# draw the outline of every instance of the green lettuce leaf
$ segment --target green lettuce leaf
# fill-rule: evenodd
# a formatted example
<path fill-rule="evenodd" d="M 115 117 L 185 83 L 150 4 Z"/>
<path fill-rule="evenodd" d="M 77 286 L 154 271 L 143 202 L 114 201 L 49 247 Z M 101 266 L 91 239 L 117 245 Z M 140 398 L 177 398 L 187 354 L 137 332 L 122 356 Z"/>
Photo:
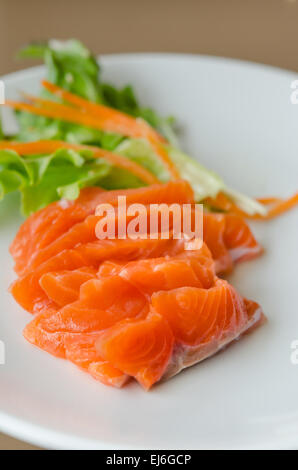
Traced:
<path fill-rule="evenodd" d="M 91 52 L 79 41 L 73 39 L 66 41 L 51 40 L 46 43 L 31 43 L 20 51 L 19 56 L 25 58 L 35 58 L 44 60 L 46 67 L 48 80 L 69 91 L 91 101 L 102 103 L 136 117 L 140 117 L 159 130 L 172 143 L 175 139 L 175 134 L 173 128 L 173 118 L 163 118 L 150 108 L 144 108 L 139 105 L 133 90 L 129 85 L 119 89 L 108 83 L 102 83 L 100 76 L 100 67 Z M 108 134 L 90 129 L 86 129 L 85 133 L 80 126 L 29 114 L 25 112 L 18 112 L 17 115 L 21 132 L 15 138 L 21 141 L 28 141 L 44 139 L 58 139 L 80 143 L 91 143 L 108 150 L 113 150 L 123 138 L 122 136 Z M 46 98 L 56 99 L 44 89 L 41 94 Z"/>
<path fill-rule="evenodd" d="M 1 199 L 8 193 L 19 190 L 21 194 L 21 210 L 24 215 L 29 215 L 52 202 L 61 198 L 74 199 L 78 197 L 81 188 L 88 186 L 98 185 L 108 174 L 111 170 L 111 165 L 100 159 L 94 159 L 91 153 L 86 151 L 82 152 L 76 152 L 72 150 L 65 149 L 61 149 L 50 155 L 34 156 L 21 158 L 15 151 L 5 150 L 0 151 L 0 197 Z"/>
<path fill-rule="evenodd" d="M 0 199 L 2 199 L 7 193 L 22 189 L 28 185 L 28 184 L 32 184 L 34 179 L 33 174 L 33 170 L 16 152 L 9 150 L 0 150 Z"/>
<path fill-rule="evenodd" d="M 28 45 L 20 51 L 19 56 L 24 57 L 39 58 L 44 60 L 47 68 L 47 79 L 64 88 L 89 100 L 98 102 L 102 101 L 101 85 L 98 79 L 99 71 L 99 66 L 95 59 L 87 48 L 79 41 L 73 39 L 65 41 L 51 40 L 46 43 L 40 44 L 37 43 Z"/>
<path fill-rule="evenodd" d="M 126 139 L 115 148 L 115 151 L 120 154 L 139 164 L 144 167 L 156 176 L 157 176 L 159 180 L 165 182 L 169 180 L 169 174 L 160 160 L 156 155 L 153 150 L 150 144 L 144 139 Z"/>

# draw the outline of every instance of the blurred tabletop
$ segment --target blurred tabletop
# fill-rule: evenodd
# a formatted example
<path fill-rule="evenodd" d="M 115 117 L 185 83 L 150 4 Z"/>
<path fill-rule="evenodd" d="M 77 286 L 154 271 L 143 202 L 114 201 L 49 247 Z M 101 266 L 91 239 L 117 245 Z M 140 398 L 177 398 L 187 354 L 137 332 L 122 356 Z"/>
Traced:
<path fill-rule="evenodd" d="M 16 54 L 20 47 L 31 41 L 40 41 L 50 38 L 65 39 L 74 37 L 80 39 L 96 54 L 130 52 L 179 52 L 205 54 L 236 58 L 258 62 L 298 71 L 298 0 L 141 0 L 63 0 L 27 0 L 22 2 L 18 0 L 0 0 L 0 75 L 37 64 L 32 62 L 16 60 Z M 34 447 L 0 434 L 0 449 L 33 449 Z"/>

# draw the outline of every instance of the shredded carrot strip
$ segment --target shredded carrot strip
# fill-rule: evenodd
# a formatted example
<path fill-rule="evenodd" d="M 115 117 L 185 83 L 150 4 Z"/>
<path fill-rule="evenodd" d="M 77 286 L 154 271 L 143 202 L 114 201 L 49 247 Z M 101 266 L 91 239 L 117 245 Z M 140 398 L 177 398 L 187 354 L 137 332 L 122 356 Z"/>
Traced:
<path fill-rule="evenodd" d="M 277 198 L 262 198 L 257 200 L 266 204 L 274 204 L 272 208 L 268 212 L 266 215 L 262 215 L 258 214 L 251 215 L 247 214 L 241 210 L 224 194 L 220 192 L 215 198 L 208 198 L 204 201 L 208 204 L 213 208 L 236 214 L 240 216 L 256 220 L 268 220 L 277 216 L 291 209 L 298 204 L 298 193 L 297 193 L 288 199 L 284 200 Z"/>
<path fill-rule="evenodd" d="M 273 197 L 265 197 L 263 198 L 257 198 L 257 201 L 261 203 L 262 204 L 266 205 L 270 205 L 282 201 L 282 199 L 281 198 Z"/>
<path fill-rule="evenodd" d="M 137 130 L 137 134 L 133 129 L 130 131 L 126 131 L 121 124 L 116 121 L 102 117 L 101 118 L 86 114 L 86 112 L 58 103 L 48 100 L 27 95 L 30 100 L 36 103 L 36 106 L 26 103 L 7 100 L 5 104 L 13 108 L 39 115 L 55 119 L 59 119 L 78 124 L 109 132 L 114 132 L 131 137 L 145 137 L 145 123 Z M 155 150 L 167 168 L 171 176 L 176 179 L 179 178 L 179 174 L 173 163 L 166 152 L 162 147 L 159 140 L 154 137 L 150 133 L 148 137 Z M 142 134 L 139 133 L 142 127 L 144 130 Z"/>
<path fill-rule="evenodd" d="M 73 149 L 78 151 L 83 150 L 92 150 L 94 158 L 102 158 L 114 165 L 129 171 L 146 183 L 151 184 L 161 183 L 157 178 L 144 168 L 136 163 L 122 156 L 96 147 L 85 145 L 73 144 L 62 141 L 58 141 L 44 140 L 45 141 L 40 141 L 24 143 L 14 142 L 8 142 L 4 141 L 0 142 L 0 149 L 6 149 L 13 150 L 24 156 L 36 154 L 51 153 L 61 148 Z"/>
<path fill-rule="evenodd" d="M 26 93 L 22 93 L 25 98 L 36 104 L 37 110 L 38 108 L 51 110 L 53 116 L 59 116 L 58 118 L 85 125 L 109 132 L 113 132 L 130 137 L 141 136 L 141 134 L 138 135 L 138 129 L 134 130 L 134 129 L 127 130 L 125 126 L 123 126 L 121 122 L 116 121 L 101 115 L 102 116 L 96 115 L 93 113 L 85 112 L 88 110 L 74 107 L 38 97 L 33 96 Z"/>
<path fill-rule="evenodd" d="M 59 119 L 78 124 L 102 130 L 104 126 L 99 120 L 85 114 L 73 108 L 57 103 L 53 102 L 49 100 L 44 100 L 40 98 L 34 98 L 35 102 L 43 106 L 37 106 L 30 104 L 22 102 L 17 102 L 9 100 L 6 100 L 5 105 L 9 106 L 15 109 L 28 112 L 39 115 L 54 119 Z M 107 125 L 105 130 L 111 131 L 109 130 Z M 33 102 L 33 97 L 31 99 Z"/>
<path fill-rule="evenodd" d="M 179 173 L 173 162 L 170 158 L 168 154 L 163 147 L 159 141 L 152 136 L 151 131 L 151 127 L 144 121 L 142 121 L 143 131 L 143 137 L 145 137 L 149 142 L 156 153 L 160 158 L 165 165 L 170 175 L 172 175 L 175 179 L 179 179 L 180 177 Z"/>
<path fill-rule="evenodd" d="M 296 194 L 289 198 L 290 199 L 283 200 L 277 203 L 273 208 L 269 210 L 268 214 L 265 218 L 269 219 L 277 216 L 291 209 L 297 205 L 298 205 L 298 193 L 296 193 Z"/>
<path fill-rule="evenodd" d="M 172 161 L 161 145 L 165 140 L 150 126 L 144 121 L 138 120 L 119 111 L 109 107 L 91 102 L 69 92 L 47 81 L 43 81 L 42 83 L 45 88 L 52 93 L 66 101 L 84 110 L 89 112 L 101 120 L 105 120 L 110 126 L 113 122 L 114 129 L 112 131 L 132 137 L 146 137 L 167 168 L 170 174 L 175 178 L 179 178 L 180 175 Z"/>
<path fill-rule="evenodd" d="M 136 119 L 122 112 L 101 104 L 91 102 L 79 96 L 67 91 L 60 87 L 45 80 L 41 83 L 46 89 L 60 98 L 74 105 L 80 109 L 88 112 L 101 119 L 110 119 L 121 128 L 122 126 L 122 133 L 131 137 L 143 137 L 143 127 Z M 164 142 L 164 139 L 151 127 L 151 134 L 157 140 Z"/>

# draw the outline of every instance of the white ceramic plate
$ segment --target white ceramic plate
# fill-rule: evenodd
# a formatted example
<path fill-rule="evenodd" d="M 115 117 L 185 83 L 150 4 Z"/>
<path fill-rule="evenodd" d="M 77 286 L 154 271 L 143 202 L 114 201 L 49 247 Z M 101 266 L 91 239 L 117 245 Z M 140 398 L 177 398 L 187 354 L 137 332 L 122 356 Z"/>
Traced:
<path fill-rule="evenodd" d="M 120 391 L 105 387 L 69 363 L 55 358 L 29 345 L 22 337 L 22 329 L 31 317 L 19 308 L 6 290 L 14 276 L 8 247 L 20 222 L 15 207 L 15 197 L 0 204 L 1 313 L 0 320 L 0 338 L 6 345 L 6 364 L 0 366 L 0 427 L 3 432 L 48 448 L 88 448 L 107 449 L 152 448 L 156 449 L 239 448 L 298 448 L 298 366 L 291 363 L 291 342 L 298 338 L 298 256 L 297 243 L 298 223 L 297 210 L 269 223 L 255 224 L 254 230 L 267 252 L 262 258 L 237 267 L 231 279 L 244 295 L 260 302 L 269 320 L 268 324 L 218 355 L 185 371 L 175 378 L 146 393 L 134 383 Z M 289 195 L 298 189 L 298 107 L 290 103 L 291 83 L 296 77 L 293 73 L 243 62 L 198 56 L 142 54 L 102 57 L 104 76 L 118 85 L 132 83 L 144 105 L 155 107 L 162 113 L 178 116 L 182 129 L 182 144 L 187 151 L 218 172 L 233 186 L 252 195 Z M 44 69 L 39 67 L 5 77 L 7 97 L 15 97 L 19 89 L 37 93 Z"/>

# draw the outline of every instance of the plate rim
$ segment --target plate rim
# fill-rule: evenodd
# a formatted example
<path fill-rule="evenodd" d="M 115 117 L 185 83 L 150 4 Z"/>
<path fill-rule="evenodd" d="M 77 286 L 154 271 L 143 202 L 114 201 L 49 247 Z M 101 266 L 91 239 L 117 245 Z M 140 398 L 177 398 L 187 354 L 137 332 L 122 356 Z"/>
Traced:
<path fill-rule="evenodd" d="M 265 71 L 269 71 L 286 75 L 296 75 L 298 78 L 298 71 L 293 70 L 280 67 L 269 64 L 266 64 L 248 60 L 229 57 L 206 54 L 165 52 L 132 52 L 130 53 L 118 53 L 102 54 L 96 55 L 96 59 L 99 64 L 103 62 L 108 65 L 115 61 L 133 59 L 172 59 L 176 60 L 180 59 L 195 60 L 203 60 L 207 62 L 220 62 L 232 65 L 241 65 L 245 67 L 253 68 Z M 46 69 L 46 65 L 37 65 L 33 66 L 27 67 L 4 74 L 0 75 L 0 80 L 14 79 L 18 78 L 18 74 L 33 75 Z"/>

